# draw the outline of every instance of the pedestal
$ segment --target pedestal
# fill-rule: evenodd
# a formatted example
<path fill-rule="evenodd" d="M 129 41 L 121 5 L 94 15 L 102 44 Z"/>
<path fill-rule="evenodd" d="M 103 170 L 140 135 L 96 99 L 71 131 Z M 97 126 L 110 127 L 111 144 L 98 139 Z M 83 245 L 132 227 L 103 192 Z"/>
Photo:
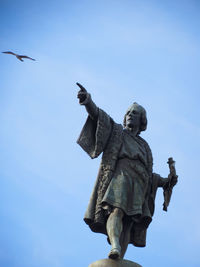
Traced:
<path fill-rule="evenodd" d="M 142 267 L 142 266 L 138 264 L 131 261 L 121 259 L 117 260 L 107 259 L 102 259 L 90 264 L 89 267 Z"/>

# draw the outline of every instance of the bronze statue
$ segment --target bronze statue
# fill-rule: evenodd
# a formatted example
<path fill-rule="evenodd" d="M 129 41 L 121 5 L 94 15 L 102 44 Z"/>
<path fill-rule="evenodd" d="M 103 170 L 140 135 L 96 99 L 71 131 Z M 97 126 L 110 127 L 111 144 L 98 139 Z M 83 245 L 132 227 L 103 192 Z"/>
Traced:
<path fill-rule="evenodd" d="M 137 103 L 133 103 L 128 109 L 124 117 L 123 126 L 117 123 L 106 113 L 95 105 L 90 95 L 83 86 L 77 83 L 80 89 L 78 93 L 79 103 L 85 106 L 89 115 L 77 142 L 89 155 L 92 159 L 97 157 L 103 152 L 102 158 L 97 179 L 85 215 L 84 220 L 94 232 L 106 234 L 111 245 L 111 250 L 108 256 L 112 259 L 123 258 L 129 243 L 139 247 L 144 247 L 146 244 L 146 235 L 147 229 L 152 220 L 156 192 L 158 187 L 163 187 L 165 200 L 162 209 L 167 210 L 172 192 L 172 188 L 177 182 L 177 176 L 175 170 L 173 158 L 169 158 L 170 172 L 168 178 L 163 178 L 159 175 L 152 172 L 153 159 L 150 147 L 144 139 L 140 137 L 140 132 L 146 130 L 147 124 L 146 110 Z"/>

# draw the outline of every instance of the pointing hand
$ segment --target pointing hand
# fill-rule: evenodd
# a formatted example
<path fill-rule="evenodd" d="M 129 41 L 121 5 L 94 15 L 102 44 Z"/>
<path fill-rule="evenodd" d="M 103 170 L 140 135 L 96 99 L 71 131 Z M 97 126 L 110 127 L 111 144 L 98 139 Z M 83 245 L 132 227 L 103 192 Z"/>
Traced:
<path fill-rule="evenodd" d="M 79 98 L 79 103 L 82 103 L 86 98 L 88 94 L 87 90 L 79 83 L 75 83 L 79 86 L 80 90 L 78 91 L 77 98 Z"/>

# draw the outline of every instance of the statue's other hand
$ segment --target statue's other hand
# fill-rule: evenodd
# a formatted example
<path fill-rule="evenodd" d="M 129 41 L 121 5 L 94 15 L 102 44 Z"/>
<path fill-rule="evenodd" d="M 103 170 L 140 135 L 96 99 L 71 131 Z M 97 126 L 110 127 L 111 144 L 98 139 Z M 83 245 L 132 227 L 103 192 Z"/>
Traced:
<path fill-rule="evenodd" d="M 178 176 L 177 175 L 173 175 L 171 179 L 171 185 L 174 186 L 177 184 L 178 180 Z"/>
<path fill-rule="evenodd" d="M 77 83 L 76 83 L 80 88 L 79 92 L 78 90 L 77 98 L 79 98 L 79 103 L 80 103 L 84 102 L 87 97 L 88 93 L 87 91 L 81 84 Z"/>

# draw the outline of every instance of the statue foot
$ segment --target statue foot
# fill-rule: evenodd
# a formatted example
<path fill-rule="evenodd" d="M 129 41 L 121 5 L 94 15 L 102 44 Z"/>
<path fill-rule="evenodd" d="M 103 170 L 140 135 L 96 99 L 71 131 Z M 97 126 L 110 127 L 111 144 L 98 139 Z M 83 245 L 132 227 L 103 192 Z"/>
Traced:
<path fill-rule="evenodd" d="M 108 256 L 110 259 L 117 259 L 121 256 L 120 255 L 121 252 L 119 248 L 112 248 Z"/>

